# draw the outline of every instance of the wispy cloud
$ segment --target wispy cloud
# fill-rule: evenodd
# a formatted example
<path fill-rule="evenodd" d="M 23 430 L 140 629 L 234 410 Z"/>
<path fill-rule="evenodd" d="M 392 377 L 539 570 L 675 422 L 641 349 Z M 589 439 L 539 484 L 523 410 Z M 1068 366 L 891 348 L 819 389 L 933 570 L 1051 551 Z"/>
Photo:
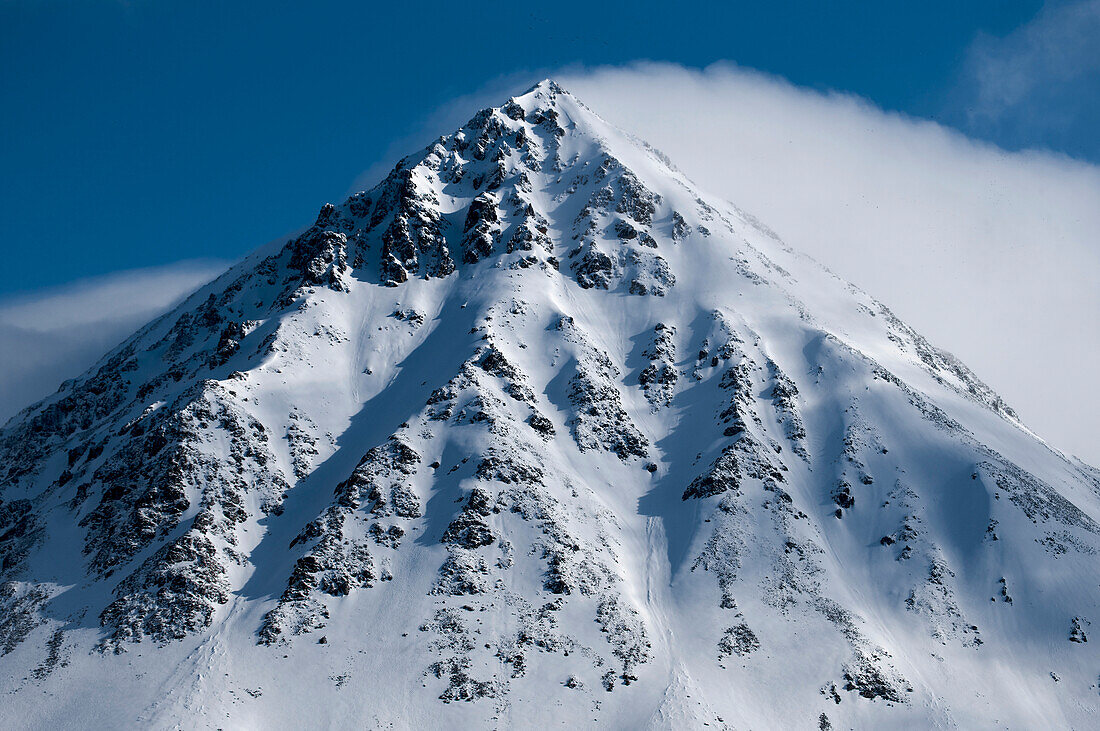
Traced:
<path fill-rule="evenodd" d="M 1003 37 L 981 34 L 975 38 L 967 52 L 958 86 L 953 97 L 957 113 L 962 112 L 967 129 L 1015 144 L 1044 139 L 1047 146 L 1088 155 L 1100 160 L 1100 139 L 1095 132 L 1100 125 L 1100 0 L 1067 1 L 1046 4 L 1033 20 Z"/>
<path fill-rule="evenodd" d="M 192 260 L 167 266 L 125 271 L 0 300 L 0 423 L 24 407 L 54 391 L 63 380 L 79 375 L 106 352 L 143 324 L 175 305 L 193 290 L 214 278 L 228 266 L 228 262 L 209 260 Z"/>

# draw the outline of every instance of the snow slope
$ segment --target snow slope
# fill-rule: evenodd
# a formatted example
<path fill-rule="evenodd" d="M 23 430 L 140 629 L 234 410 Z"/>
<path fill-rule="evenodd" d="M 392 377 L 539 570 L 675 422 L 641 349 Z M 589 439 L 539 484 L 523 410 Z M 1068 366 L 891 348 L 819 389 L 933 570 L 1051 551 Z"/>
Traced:
<path fill-rule="evenodd" d="M 132 337 L 93 369 L 11 420 L 0 432 L 0 726 L 9 727 L 543 727 L 692 728 L 846 727 L 1087 728 L 1096 724 L 1100 662 L 1089 622 L 1100 618 L 1100 474 L 1043 444 L 968 368 L 924 340 L 878 302 L 792 250 L 746 213 L 699 191 L 658 152 L 609 125 L 549 80 L 400 162 L 378 186 L 322 209 L 315 224 L 285 245 L 265 247 Z"/>

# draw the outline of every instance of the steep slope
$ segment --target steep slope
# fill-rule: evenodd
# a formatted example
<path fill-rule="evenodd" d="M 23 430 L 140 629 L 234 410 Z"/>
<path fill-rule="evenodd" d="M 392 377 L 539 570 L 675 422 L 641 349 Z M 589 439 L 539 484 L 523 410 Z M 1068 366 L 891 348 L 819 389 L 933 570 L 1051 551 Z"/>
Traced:
<path fill-rule="evenodd" d="M 953 357 L 934 348 L 875 300 L 789 249 L 753 218 L 700 192 L 657 151 L 611 127 L 551 81 L 542 83 L 401 162 L 374 188 L 322 209 L 314 225 L 284 245 L 262 249 L 131 338 L 87 374 L 10 421 L 0 433 L 0 656 L 4 725 L 204 726 L 586 726 L 649 727 L 1086 726 L 1099 708 L 1096 643 L 1086 642 L 1099 608 L 1100 482 L 1095 471 L 1065 459 L 1028 432 L 1002 400 Z"/>

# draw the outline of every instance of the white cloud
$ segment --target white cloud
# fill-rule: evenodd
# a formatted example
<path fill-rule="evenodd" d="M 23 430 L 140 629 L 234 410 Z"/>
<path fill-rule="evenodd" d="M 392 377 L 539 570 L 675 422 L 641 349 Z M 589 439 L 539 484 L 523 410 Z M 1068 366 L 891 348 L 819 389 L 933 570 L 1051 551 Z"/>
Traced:
<path fill-rule="evenodd" d="M 884 112 L 859 98 L 800 89 L 780 79 L 722 64 L 698 72 L 672 65 L 643 63 L 623 68 L 601 68 L 558 75 L 559 81 L 606 119 L 649 140 L 701 186 L 758 216 L 785 239 L 882 301 L 939 346 L 955 353 L 1017 408 L 1026 423 L 1058 447 L 1100 465 L 1100 379 L 1095 372 L 1100 353 L 1100 167 L 1041 152 L 1009 153 L 933 123 Z"/>
<path fill-rule="evenodd" d="M 227 267 L 227 261 L 193 260 L 160 267 L 124 271 L 5 299 L 0 302 L 0 402 L 0 424 L 21 409 L 54 391 L 63 380 L 77 376 L 136 329 L 174 305 L 199 286 L 213 279 Z"/>

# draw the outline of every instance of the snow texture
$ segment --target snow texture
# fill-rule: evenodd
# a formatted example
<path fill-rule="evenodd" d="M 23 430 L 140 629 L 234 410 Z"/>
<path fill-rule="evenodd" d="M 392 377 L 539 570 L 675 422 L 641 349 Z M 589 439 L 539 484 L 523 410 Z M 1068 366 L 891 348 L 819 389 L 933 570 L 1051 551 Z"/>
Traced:
<path fill-rule="evenodd" d="M 121 344 L 93 368 L 0 429 L 0 726 L 16 727 L 590 727 L 647 728 L 1090 727 L 1100 712 L 1099 661 L 1091 625 L 1100 613 L 1100 475 L 1043 444 L 966 366 L 931 345 L 875 300 L 789 248 L 752 218 L 696 189 L 663 155 L 610 125 L 549 80 L 401 161 L 379 185 L 322 208 L 315 223 L 290 241 L 261 249 Z"/>

